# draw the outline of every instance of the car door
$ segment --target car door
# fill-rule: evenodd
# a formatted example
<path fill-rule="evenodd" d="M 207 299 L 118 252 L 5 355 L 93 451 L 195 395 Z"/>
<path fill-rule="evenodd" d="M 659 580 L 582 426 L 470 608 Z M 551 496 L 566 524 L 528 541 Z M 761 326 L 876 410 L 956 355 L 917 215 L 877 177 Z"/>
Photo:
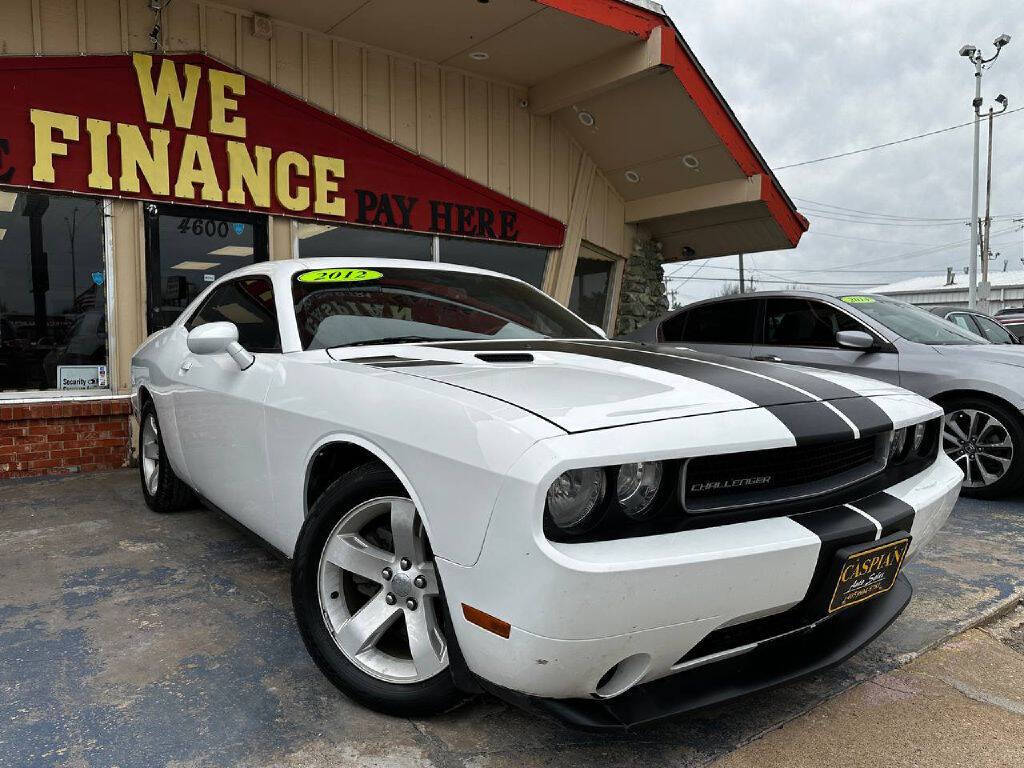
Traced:
<path fill-rule="evenodd" d="M 236 324 L 240 344 L 255 355 L 255 363 L 243 371 L 229 354 L 195 355 L 185 349 L 177 374 L 179 385 L 174 393 L 175 416 L 185 461 L 192 484 L 207 500 L 244 523 L 249 523 L 260 516 L 270 504 L 266 440 L 265 398 L 273 376 L 280 365 L 280 338 L 271 279 L 260 274 L 236 279 L 217 287 L 184 325 L 187 331 L 209 322 L 226 321 Z"/>
<path fill-rule="evenodd" d="M 761 337 L 753 348 L 753 358 L 838 370 L 871 377 L 895 384 L 899 383 L 899 356 L 888 343 L 846 311 L 823 301 L 799 297 L 766 298 Z M 838 345 L 835 335 L 840 331 L 861 331 L 869 334 L 878 342 L 875 349 L 863 350 L 845 348 Z"/>
<path fill-rule="evenodd" d="M 761 301 L 757 298 L 740 298 L 703 303 L 683 311 L 668 319 L 662 326 L 663 342 L 707 352 L 742 358 L 750 358 Z"/>

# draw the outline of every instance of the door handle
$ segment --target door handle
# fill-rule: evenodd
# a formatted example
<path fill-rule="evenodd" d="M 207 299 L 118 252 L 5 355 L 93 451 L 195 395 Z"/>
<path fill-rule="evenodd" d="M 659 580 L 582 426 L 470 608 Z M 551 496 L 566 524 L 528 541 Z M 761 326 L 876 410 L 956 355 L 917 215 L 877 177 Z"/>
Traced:
<path fill-rule="evenodd" d="M 188 372 L 193 366 L 193 361 L 190 359 L 185 359 L 181 364 L 179 368 L 179 373 L 183 374 Z"/>
<path fill-rule="evenodd" d="M 775 362 L 779 363 L 783 362 L 782 358 L 774 355 L 766 355 L 764 356 L 757 356 L 752 359 L 756 361 Z"/>

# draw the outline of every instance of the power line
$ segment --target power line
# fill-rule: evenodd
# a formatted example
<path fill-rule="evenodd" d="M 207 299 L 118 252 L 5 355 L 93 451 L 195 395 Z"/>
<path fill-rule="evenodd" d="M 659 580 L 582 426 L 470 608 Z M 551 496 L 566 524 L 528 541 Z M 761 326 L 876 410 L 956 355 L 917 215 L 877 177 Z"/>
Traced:
<path fill-rule="evenodd" d="M 878 284 L 877 282 L 863 283 L 850 283 L 846 281 L 826 282 L 808 282 L 792 279 L 764 280 L 757 277 L 757 281 L 763 283 L 771 283 L 809 285 L 820 286 L 840 286 L 844 285 L 852 287 L 863 287 L 874 286 Z M 728 280 L 723 278 L 709 277 L 691 277 L 686 280 L 722 282 L 728 282 Z M 672 276 L 666 278 L 667 280 L 680 279 Z"/>
<path fill-rule="evenodd" d="M 790 164 L 772 167 L 772 170 L 776 171 L 813 164 L 850 156 L 905 143 L 962 128 L 973 124 L 974 120 L 896 140 L 836 154 Z M 1001 113 L 1003 116 L 1024 110 L 1024 106 Z"/>
<path fill-rule="evenodd" d="M 876 212 L 853 208 L 794 196 L 793 199 L 810 204 L 811 207 L 815 207 L 827 209 L 836 209 L 830 212 L 836 213 L 843 212 L 855 214 L 862 214 L 869 217 L 903 220 L 930 221 L 962 221 L 965 217 L 933 217 L 911 216 Z"/>

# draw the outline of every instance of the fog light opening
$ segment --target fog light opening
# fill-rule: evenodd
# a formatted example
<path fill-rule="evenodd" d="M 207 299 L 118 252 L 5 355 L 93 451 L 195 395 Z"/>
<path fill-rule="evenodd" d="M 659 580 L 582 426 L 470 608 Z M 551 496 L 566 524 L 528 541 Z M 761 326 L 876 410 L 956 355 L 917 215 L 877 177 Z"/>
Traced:
<path fill-rule="evenodd" d="M 649 669 L 651 658 L 648 654 L 640 653 L 626 658 L 609 668 L 600 678 L 592 695 L 597 698 L 609 698 L 620 695 L 634 686 L 642 679 Z"/>

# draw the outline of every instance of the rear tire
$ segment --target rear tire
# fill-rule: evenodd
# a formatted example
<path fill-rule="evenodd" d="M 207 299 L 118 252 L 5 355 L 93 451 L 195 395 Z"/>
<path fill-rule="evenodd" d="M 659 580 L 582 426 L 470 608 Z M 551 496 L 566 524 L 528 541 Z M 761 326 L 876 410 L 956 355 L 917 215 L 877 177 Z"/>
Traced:
<path fill-rule="evenodd" d="M 166 513 L 182 510 L 195 506 L 196 498 L 191 489 L 176 476 L 167 458 L 155 406 L 152 401 L 147 401 L 143 406 L 141 415 L 138 452 L 140 479 L 144 499 L 148 507 L 155 512 Z"/>
<path fill-rule="evenodd" d="M 443 624 L 445 619 L 437 572 L 422 524 L 405 488 L 385 466 L 368 464 L 353 469 L 331 484 L 315 503 L 298 537 L 292 573 L 292 599 L 297 622 L 308 651 L 325 676 L 348 697 L 376 711 L 395 716 L 412 717 L 437 714 L 452 708 L 464 698 L 452 679 Z"/>
<path fill-rule="evenodd" d="M 944 402 L 945 415 L 943 421 L 942 448 L 966 474 L 961 493 L 965 496 L 983 499 L 999 498 L 1017 491 L 1024 483 L 1024 426 L 1021 415 L 998 403 L 983 398 L 967 396 Z"/>

